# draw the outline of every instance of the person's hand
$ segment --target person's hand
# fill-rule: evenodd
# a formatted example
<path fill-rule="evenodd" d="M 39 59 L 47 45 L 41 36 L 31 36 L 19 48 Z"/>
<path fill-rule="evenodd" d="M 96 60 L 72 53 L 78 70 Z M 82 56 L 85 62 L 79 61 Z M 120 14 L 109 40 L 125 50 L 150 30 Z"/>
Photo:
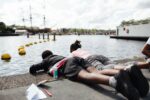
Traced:
<path fill-rule="evenodd" d="M 150 64 L 150 59 L 149 57 L 146 61 L 146 62 Z"/>

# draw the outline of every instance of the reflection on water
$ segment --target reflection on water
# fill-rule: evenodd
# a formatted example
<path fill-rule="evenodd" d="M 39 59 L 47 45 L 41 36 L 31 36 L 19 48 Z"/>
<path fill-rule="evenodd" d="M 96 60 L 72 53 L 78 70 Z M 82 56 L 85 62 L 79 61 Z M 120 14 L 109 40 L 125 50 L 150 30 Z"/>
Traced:
<path fill-rule="evenodd" d="M 24 56 L 19 56 L 18 53 L 18 47 L 22 45 L 24 45 L 31 42 L 39 42 L 38 36 L 32 36 L 30 39 L 26 38 L 26 36 L 6 37 L 0 37 L 0 55 L 4 53 L 10 53 L 12 57 L 11 61 L 9 62 L 5 62 L 1 60 L 0 61 L 0 76 L 7 75 L 20 74 L 28 72 L 29 67 L 33 64 L 41 61 L 41 55 L 42 51 L 48 49 L 52 50 L 55 54 L 63 55 L 64 56 L 68 56 L 70 47 L 69 49 L 70 44 L 74 42 L 76 39 L 81 40 L 82 48 L 87 50 L 91 52 L 91 53 L 102 54 L 114 60 L 126 58 L 131 58 L 135 56 L 143 56 L 141 53 L 141 49 L 142 49 L 145 42 L 137 41 L 126 40 L 122 40 L 112 39 L 107 36 L 93 35 L 95 36 L 88 35 L 83 36 L 85 35 L 78 36 L 72 35 L 70 36 L 57 36 L 56 41 L 53 41 L 35 44 L 29 47 L 26 47 L 26 55 Z"/>

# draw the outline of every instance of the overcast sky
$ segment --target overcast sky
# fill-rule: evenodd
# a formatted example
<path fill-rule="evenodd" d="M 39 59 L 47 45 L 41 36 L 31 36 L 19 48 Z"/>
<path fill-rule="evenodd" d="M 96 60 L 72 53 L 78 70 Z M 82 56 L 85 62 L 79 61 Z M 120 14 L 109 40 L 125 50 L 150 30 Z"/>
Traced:
<path fill-rule="evenodd" d="M 32 9 L 31 9 L 33 20 L 33 26 L 36 26 L 43 27 L 43 15 L 47 16 L 46 17 L 46 27 L 59 28 L 88 28 L 109 29 L 114 29 L 124 20 L 137 19 L 135 20 L 141 19 L 150 18 L 150 0 L 0 0 L 0 21 L 2 21 L 8 25 L 16 24 L 17 25 L 24 25 L 22 19 L 24 18 L 26 19 L 25 24 L 26 26 L 30 26 L 29 16 L 30 12 L 29 7 L 30 4 Z"/>

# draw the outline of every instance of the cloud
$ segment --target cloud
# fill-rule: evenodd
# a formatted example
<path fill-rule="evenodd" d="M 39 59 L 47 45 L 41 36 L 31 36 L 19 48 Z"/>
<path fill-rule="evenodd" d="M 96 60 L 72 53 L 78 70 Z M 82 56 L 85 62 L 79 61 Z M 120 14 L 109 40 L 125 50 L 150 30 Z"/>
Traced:
<path fill-rule="evenodd" d="M 137 8 L 148 9 L 150 9 L 150 1 L 148 0 L 146 1 L 140 2 L 137 6 Z"/>
<path fill-rule="evenodd" d="M 23 25 L 22 18 L 25 18 L 26 20 L 25 24 L 29 26 L 30 26 L 29 15 L 30 15 L 29 4 L 31 4 L 31 9 L 33 20 L 33 25 L 43 27 L 43 17 L 45 14 L 46 20 L 46 25 L 47 27 L 60 28 L 66 27 L 67 28 L 102 28 L 107 29 L 112 28 L 116 28 L 116 26 L 120 25 L 121 21 L 125 20 L 136 19 L 140 19 L 150 17 L 149 12 L 150 14 L 150 8 L 149 10 L 150 4 L 150 0 L 0 0 L 0 21 L 3 21 L 8 24 L 18 24 Z M 44 10 L 44 1 L 45 1 L 45 6 L 46 8 Z"/>

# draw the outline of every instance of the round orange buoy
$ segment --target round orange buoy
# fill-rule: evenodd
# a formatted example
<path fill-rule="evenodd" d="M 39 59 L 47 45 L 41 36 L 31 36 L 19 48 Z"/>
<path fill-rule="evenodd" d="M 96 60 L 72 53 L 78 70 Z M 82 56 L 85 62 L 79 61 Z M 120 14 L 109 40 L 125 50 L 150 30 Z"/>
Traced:
<path fill-rule="evenodd" d="M 46 40 L 43 40 L 43 42 L 46 42 Z"/>
<path fill-rule="evenodd" d="M 39 41 L 39 43 L 42 43 L 42 41 Z"/>
<path fill-rule="evenodd" d="M 33 45 L 33 43 L 29 43 L 29 45 Z"/>
<path fill-rule="evenodd" d="M 34 44 L 37 44 L 37 42 L 34 42 Z"/>
<path fill-rule="evenodd" d="M 7 61 L 11 59 L 11 58 L 10 54 L 6 53 L 4 54 L 2 54 L 1 58 L 2 60 L 6 60 Z"/>
<path fill-rule="evenodd" d="M 31 45 L 29 44 L 24 45 L 27 47 L 28 47 Z"/>
<path fill-rule="evenodd" d="M 19 55 L 25 55 L 26 53 L 25 49 L 20 49 L 19 51 Z"/>

